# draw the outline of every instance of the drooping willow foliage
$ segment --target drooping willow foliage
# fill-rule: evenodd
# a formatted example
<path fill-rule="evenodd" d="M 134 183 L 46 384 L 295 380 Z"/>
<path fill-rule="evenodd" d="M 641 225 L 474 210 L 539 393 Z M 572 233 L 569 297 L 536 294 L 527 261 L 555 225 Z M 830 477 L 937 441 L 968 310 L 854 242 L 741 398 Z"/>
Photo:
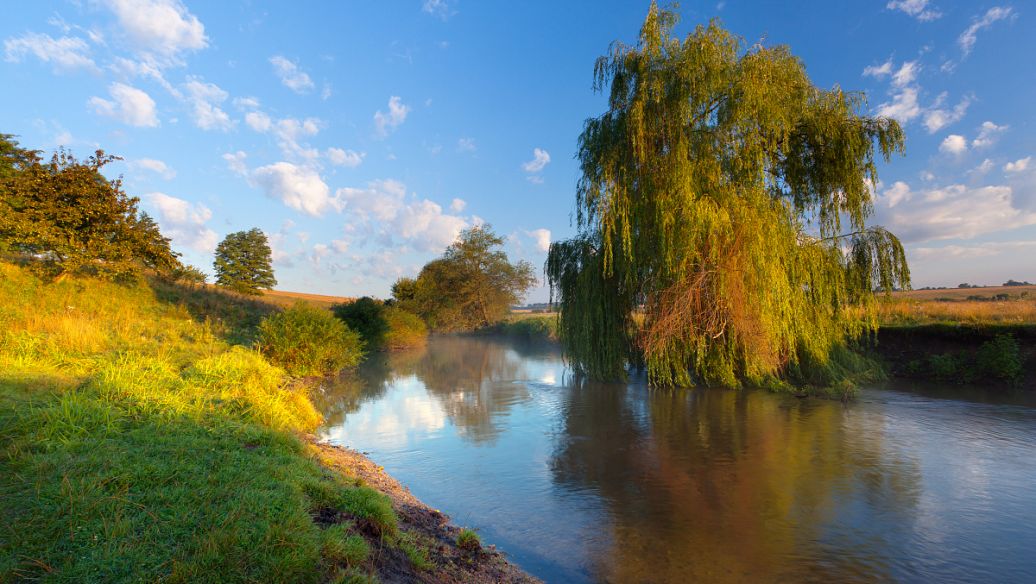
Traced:
<path fill-rule="evenodd" d="M 617 43 L 595 65 L 595 91 L 610 90 L 608 112 L 587 121 L 578 145 L 582 176 L 577 189 L 577 238 L 552 244 L 545 269 L 560 311 L 559 335 L 576 370 L 597 378 L 622 378 L 629 366 L 645 366 L 651 382 L 662 385 L 715 384 L 733 386 L 785 377 L 807 365 L 824 364 L 850 340 L 876 328 L 874 291 L 910 286 L 903 246 L 892 233 L 865 223 L 872 211 L 872 185 L 876 183 L 875 149 L 886 159 L 903 149 L 904 133 L 895 120 L 865 116 L 862 94 L 816 88 L 808 78 L 803 63 L 782 46 L 744 48 L 742 41 L 713 22 L 681 40 L 671 35 L 676 15 L 652 5 L 636 47 Z"/>

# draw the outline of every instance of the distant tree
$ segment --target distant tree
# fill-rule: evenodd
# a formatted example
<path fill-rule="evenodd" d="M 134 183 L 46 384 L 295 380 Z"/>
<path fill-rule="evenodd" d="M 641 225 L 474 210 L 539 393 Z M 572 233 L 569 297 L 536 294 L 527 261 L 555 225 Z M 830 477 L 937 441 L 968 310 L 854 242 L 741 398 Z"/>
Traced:
<path fill-rule="evenodd" d="M 1019 282 L 1012 279 L 1010 279 L 1002 285 L 1004 286 L 1031 286 L 1032 284 L 1027 281 L 1023 281 Z"/>
<path fill-rule="evenodd" d="M 958 288 L 963 289 L 969 289 L 975 287 L 968 283 L 962 283 L 958 285 Z"/>
<path fill-rule="evenodd" d="M 173 281 L 193 287 L 194 286 L 205 284 L 209 276 L 200 269 L 192 265 L 185 264 L 171 272 L 170 276 Z"/>
<path fill-rule="evenodd" d="M 217 284 L 237 292 L 246 294 L 259 295 L 261 289 L 270 289 L 276 285 L 272 264 L 272 252 L 265 234 L 258 227 L 250 230 L 228 234 L 217 247 L 214 264 Z"/>
<path fill-rule="evenodd" d="M 357 332 L 364 341 L 366 346 L 372 350 L 378 350 L 384 345 L 385 335 L 388 330 L 388 324 L 385 314 L 386 308 L 382 302 L 369 297 L 362 297 L 352 302 L 339 304 L 332 307 L 332 312 L 352 330 Z"/>
<path fill-rule="evenodd" d="M 392 300 L 397 304 L 405 306 L 407 303 L 411 303 L 415 300 L 417 289 L 417 283 L 416 279 L 407 277 L 400 277 L 391 287 Z"/>
<path fill-rule="evenodd" d="M 458 240 L 447 249 L 443 256 L 425 265 L 413 287 L 413 298 L 407 304 L 428 322 L 432 329 L 445 331 L 468 330 L 486 326 L 502 319 L 509 311 L 512 305 L 520 302 L 528 290 L 536 282 L 532 265 L 524 261 L 512 263 L 502 249 L 503 239 L 493 233 L 490 226 L 482 225 L 463 231 Z M 411 293 L 409 281 L 393 289 L 405 298 Z"/>
<path fill-rule="evenodd" d="M 47 164 L 40 161 L 37 153 L 17 148 L 7 135 L 0 141 L 0 243 L 6 250 L 22 254 L 32 259 L 34 267 L 48 276 L 62 277 L 67 274 L 83 273 L 112 278 L 136 277 L 144 267 L 165 273 L 179 266 L 178 254 L 171 250 L 169 239 L 162 235 L 156 223 L 147 214 L 138 212 L 139 199 L 127 195 L 122 189 L 121 179 L 109 180 L 100 172 L 104 166 L 119 159 L 100 150 L 81 163 L 69 152 L 60 149 Z"/>

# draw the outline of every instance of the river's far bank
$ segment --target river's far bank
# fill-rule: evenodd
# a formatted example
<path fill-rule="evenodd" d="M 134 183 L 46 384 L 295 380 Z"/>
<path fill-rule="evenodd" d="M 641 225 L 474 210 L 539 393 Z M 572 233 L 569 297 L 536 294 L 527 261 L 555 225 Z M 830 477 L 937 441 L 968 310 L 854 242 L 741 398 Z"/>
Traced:
<path fill-rule="evenodd" d="M 465 550 L 459 543 L 461 534 L 467 530 L 451 523 L 448 516 L 414 497 L 409 490 L 364 454 L 349 448 L 321 441 L 314 435 L 304 435 L 303 439 L 315 452 L 316 459 L 325 467 L 350 479 L 357 480 L 387 496 L 398 518 L 400 530 L 419 540 L 422 548 L 427 552 L 426 562 L 420 569 L 398 548 L 387 547 L 382 550 L 385 554 L 378 563 L 377 575 L 381 583 L 401 582 L 454 583 L 533 583 L 541 582 L 510 562 L 491 544 Z"/>

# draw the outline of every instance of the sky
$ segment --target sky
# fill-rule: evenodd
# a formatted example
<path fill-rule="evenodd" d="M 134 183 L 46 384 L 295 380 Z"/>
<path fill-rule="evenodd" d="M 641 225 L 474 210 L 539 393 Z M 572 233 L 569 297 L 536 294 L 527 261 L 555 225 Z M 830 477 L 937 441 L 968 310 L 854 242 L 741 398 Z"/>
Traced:
<path fill-rule="evenodd" d="M 645 0 L 601 2 L 422 0 L 370 2 L 295 2 L 140 0 L 39 1 L 8 4 L 0 24 L 0 133 L 16 134 L 21 145 L 50 152 L 63 146 L 82 158 L 101 148 L 124 159 L 106 168 L 159 224 L 186 261 L 212 274 L 212 250 L 226 234 L 259 226 L 270 238 L 279 289 L 348 296 L 385 296 L 399 276 L 415 276 L 425 262 L 441 254 L 463 228 L 486 222 L 505 239 L 508 255 L 542 266 L 550 242 L 572 236 L 578 166 L 574 158 L 584 119 L 604 112 L 605 96 L 592 92 L 593 63 L 616 40 L 633 43 L 650 3 Z M 748 44 L 787 45 L 804 62 L 815 85 L 866 92 L 870 114 L 896 117 L 906 130 L 906 154 L 880 166 L 873 221 L 897 233 L 907 247 L 915 287 L 1036 279 L 1036 4 L 1018 1 L 901 0 L 862 2 L 728 2 L 683 2 L 676 32 L 682 36 L 714 17 Z M 549 293 L 540 285 L 528 299 L 543 302 Z"/>

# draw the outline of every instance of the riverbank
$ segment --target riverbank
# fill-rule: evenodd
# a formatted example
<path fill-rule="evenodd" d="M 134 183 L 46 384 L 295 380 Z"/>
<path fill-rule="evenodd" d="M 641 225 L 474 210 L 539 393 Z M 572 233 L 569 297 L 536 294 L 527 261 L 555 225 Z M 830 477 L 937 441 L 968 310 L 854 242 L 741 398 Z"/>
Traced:
<path fill-rule="evenodd" d="M 127 286 L 83 278 L 47 285 L 17 266 L 1 263 L 0 268 L 0 525 L 0 581 L 163 581 L 424 582 L 532 581 L 498 554 L 455 541 L 460 532 L 436 514 L 434 531 L 427 507 L 400 495 L 401 489 L 359 454 L 344 455 L 306 437 L 321 421 L 305 385 L 248 348 L 257 322 L 274 308 L 263 302 L 160 282 Z"/>

